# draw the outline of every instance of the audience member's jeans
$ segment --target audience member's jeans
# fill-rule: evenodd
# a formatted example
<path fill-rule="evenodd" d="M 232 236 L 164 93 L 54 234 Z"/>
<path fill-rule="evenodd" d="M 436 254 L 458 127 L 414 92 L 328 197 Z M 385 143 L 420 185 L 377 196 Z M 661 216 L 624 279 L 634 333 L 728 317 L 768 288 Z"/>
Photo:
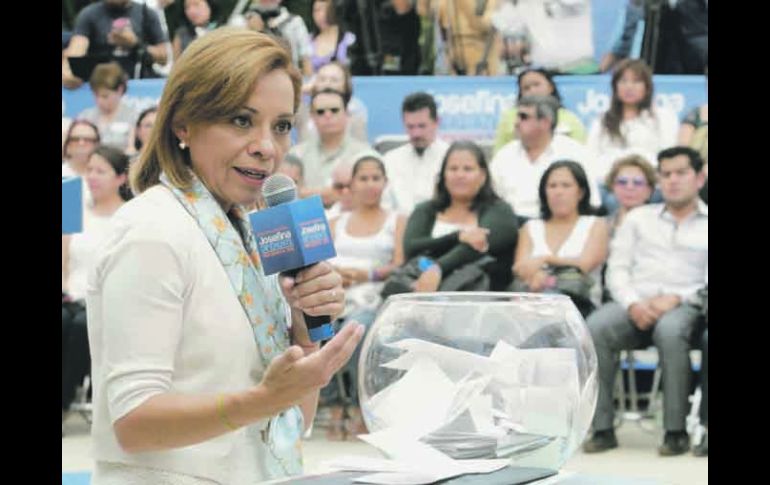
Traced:
<path fill-rule="evenodd" d="M 67 411 L 74 399 L 76 390 L 82 383 L 85 376 L 90 372 L 90 358 L 86 320 L 86 310 L 84 304 L 77 303 L 63 303 L 62 308 L 62 410 Z"/>
<path fill-rule="evenodd" d="M 347 395 L 349 399 L 349 404 L 358 405 L 358 363 L 364 338 L 375 320 L 376 314 L 375 310 L 364 309 L 353 312 L 343 320 L 336 320 L 334 324 L 337 332 L 350 321 L 354 321 L 365 326 L 365 333 L 353 354 L 349 360 L 339 372 L 341 374 Z M 325 405 L 335 405 L 344 404 L 343 397 L 340 392 L 338 378 L 336 375 L 321 391 L 320 402 Z"/>

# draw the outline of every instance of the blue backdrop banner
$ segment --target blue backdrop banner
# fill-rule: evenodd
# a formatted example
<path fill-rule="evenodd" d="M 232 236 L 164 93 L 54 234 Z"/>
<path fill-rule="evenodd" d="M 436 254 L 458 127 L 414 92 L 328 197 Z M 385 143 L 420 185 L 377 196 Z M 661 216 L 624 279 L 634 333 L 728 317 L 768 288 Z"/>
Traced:
<path fill-rule="evenodd" d="M 439 77 L 435 76 L 395 77 L 360 77 L 354 79 L 354 94 L 366 105 L 368 113 L 368 135 L 371 143 L 379 136 L 403 133 L 400 109 L 403 98 L 412 92 L 424 91 L 436 97 L 441 121 L 440 136 L 448 140 L 463 138 L 479 141 L 492 140 L 501 111 L 516 104 L 517 86 L 514 77 Z M 588 128 L 595 117 L 609 107 L 611 91 L 609 75 L 590 75 L 586 76 L 557 76 L 555 79 L 565 107 L 577 114 Z M 682 119 L 689 109 L 707 101 L 705 76 L 678 76 L 656 75 L 654 79 L 656 104 L 671 107 Z M 140 110 L 159 101 L 165 79 L 130 80 L 125 100 Z M 75 90 L 62 89 L 62 116 L 73 118 L 84 109 L 94 105 L 94 99 L 88 85 Z"/>

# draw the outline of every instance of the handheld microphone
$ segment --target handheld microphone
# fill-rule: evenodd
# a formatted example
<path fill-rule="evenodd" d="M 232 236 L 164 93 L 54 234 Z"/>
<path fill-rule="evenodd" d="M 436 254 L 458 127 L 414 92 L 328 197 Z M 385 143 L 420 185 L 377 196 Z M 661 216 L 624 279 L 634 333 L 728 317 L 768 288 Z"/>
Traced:
<path fill-rule="evenodd" d="M 283 174 L 274 174 L 266 179 L 262 188 L 262 194 L 268 209 L 249 214 L 257 243 L 257 247 L 265 274 L 279 273 L 286 276 L 295 277 L 299 271 L 336 255 L 320 197 L 316 196 L 304 199 L 297 199 L 297 186 L 291 178 Z M 304 314 L 311 341 L 316 342 L 331 338 L 334 334 L 330 316 L 313 316 Z"/>

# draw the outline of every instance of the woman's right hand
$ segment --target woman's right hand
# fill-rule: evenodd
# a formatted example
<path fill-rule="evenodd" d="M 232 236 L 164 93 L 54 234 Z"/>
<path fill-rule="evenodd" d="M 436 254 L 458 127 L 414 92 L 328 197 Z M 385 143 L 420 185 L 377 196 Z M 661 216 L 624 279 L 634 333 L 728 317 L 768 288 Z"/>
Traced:
<path fill-rule="evenodd" d="M 459 237 L 459 241 L 467 244 L 472 247 L 477 251 L 483 253 L 489 250 L 488 238 L 489 230 L 490 229 L 482 227 L 475 227 L 460 231 Z"/>
<path fill-rule="evenodd" d="M 326 385 L 332 377 L 350 358 L 364 333 L 364 327 L 356 322 L 352 322 L 347 325 L 320 349 L 306 356 L 300 346 L 296 345 L 291 346 L 282 354 L 274 359 L 268 367 L 259 386 L 263 387 L 266 395 L 270 396 L 281 410 L 296 404 L 310 393 L 315 392 Z"/>

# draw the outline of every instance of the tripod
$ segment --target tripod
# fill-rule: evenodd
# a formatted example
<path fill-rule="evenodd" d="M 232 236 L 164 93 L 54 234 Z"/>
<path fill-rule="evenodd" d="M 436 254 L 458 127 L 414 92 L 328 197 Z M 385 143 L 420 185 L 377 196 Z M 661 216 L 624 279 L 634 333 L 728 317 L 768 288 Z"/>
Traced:
<path fill-rule="evenodd" d="M 642 44 L 641 59 L 642 57 L 653 70 L 657 59 L 659 42 L 661 12 L 663 0 L 646 0 L 645 11 L 645 23 L 647 27 L 645 30 Z"/>

